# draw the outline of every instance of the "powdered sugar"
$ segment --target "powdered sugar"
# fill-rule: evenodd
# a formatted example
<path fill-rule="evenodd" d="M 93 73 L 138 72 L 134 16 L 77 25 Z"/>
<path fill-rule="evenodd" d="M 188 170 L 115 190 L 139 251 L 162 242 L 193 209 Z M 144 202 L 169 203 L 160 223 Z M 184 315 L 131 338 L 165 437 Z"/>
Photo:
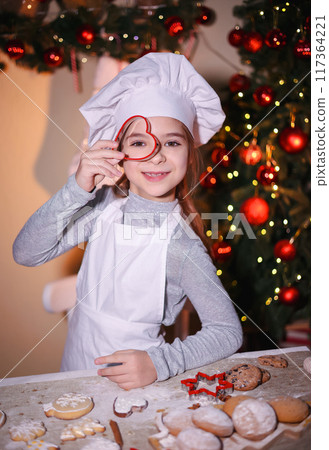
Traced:
<path fill-rule="evenodd" d="M 82 450 L 120 450 L 120 446 L 116 443 L 108 439 L 100 437 L 95 437 L 97 438 L 93 438 L 91 442 L 83 447 L 82 446 Z"/>

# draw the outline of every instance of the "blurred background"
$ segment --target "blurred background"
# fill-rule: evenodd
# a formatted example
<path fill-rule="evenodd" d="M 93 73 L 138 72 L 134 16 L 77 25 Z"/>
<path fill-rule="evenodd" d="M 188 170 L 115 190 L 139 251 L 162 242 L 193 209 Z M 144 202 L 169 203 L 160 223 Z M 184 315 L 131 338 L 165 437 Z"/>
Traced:
<path fill-rule="evenodd" d="M 0 113 L 2 204 L 0 269 L 1 277 L 1 376 L 18 376 L 58 371 L 66 336 L 67 324 L 64 313 L 47 313 L 42 302 L 43 290 L 48 283 L 77 273 L 83 252 L 78 248 L 40 267 L 30 268 L 17 265 L 12 258 L 12 244 L 17 234 L 30 215 L 64 185 L 69 174 L 74 171 L 80 151 L 84 147 L 88 130 L 78 108 L 126 65 L 149 51 L 174 51 L 183 53 L 220 95 L 227 117 L 222 130 L 203 148 L 204 166 L 195 195 L 200 212 L 226 212 L 228 217 L 214 228 L 210 222 L 205 224 L 213 258 L 218 268 L 218 275 L 234 301 L 245 332 L 243 351 L 293 345 L 310 345 L 310 150 L 309 139 L 310 107 L 310 1 L 238 1 L 102 0 L 95 1 L 81 0 L 0 0 L 0 67 L 1 109 Z M 199 325 L 192 308 L 187 307 L 179 326 L 167 331 L 167 338 L 197 330 Z"/>

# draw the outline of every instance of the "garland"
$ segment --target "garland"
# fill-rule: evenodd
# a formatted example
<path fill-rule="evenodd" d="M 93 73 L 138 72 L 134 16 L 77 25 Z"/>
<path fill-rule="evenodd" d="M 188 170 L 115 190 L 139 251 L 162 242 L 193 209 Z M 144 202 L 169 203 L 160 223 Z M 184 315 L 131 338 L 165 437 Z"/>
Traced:
<path fill-rule="evenodd" d="M 60 67 L 67 66 L 70 70 L 79 71 L 81 63 L 88 55 L 100 56 L 106 54 L 118 59 L 130 62 L 151 51 L 166 51 L 182 53 L 189 57 L 195 46 L 199 25 L 208 25 L 214 21 L 215 15 L 213 11 L 194 0 L 144 0 L 126 1 L 124 6 L 118 6 L 110 0 L 91 1 L 87 0 L 26 0 L 12 1 L 0 0 L 0 49 L 20 66 L 43 72 L 52 72 Z"/>

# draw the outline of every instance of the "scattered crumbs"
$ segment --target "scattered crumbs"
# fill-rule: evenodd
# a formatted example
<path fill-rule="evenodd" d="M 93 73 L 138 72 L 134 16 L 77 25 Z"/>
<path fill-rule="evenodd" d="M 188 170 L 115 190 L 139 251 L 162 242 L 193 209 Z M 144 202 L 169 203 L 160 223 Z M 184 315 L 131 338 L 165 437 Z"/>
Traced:
<path fill-rule="evenodd" d="M 32 392 L 37 392 L 39 390 L 37 389 L 33 389 Z"/>
<path fill-rule="evenodd" d="M 159 409 L 155 412 L 160 412 L 158 413 L 163 412 L 166 410 L 164 409 Z"/>
<path fill-rule="evenodd" d="M 188 409 L 194 410 L 199 408 L 201 405 L 198 403 L 194 404 L 193 405 L 188 407 Z"/>

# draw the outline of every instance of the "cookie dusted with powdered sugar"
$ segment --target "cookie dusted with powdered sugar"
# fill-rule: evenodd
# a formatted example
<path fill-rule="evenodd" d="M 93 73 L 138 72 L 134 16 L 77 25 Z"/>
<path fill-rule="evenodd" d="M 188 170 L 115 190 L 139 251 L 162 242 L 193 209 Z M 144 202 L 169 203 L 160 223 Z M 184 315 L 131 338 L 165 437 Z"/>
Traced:
<path fill-rule="evenodd" d="M 177 437 L 176 443 L 179 450 L 199 450 L 203 449 L 212 450 L 219 450 L 222 448 L 222 444 L 220 440 L 213 434 L 198 428 L 188 428 L 181 431 Z"/>
<path fill-rule="evenodd" d="M 104 432 L 106 428 L 101 424 L 98 420 L 89 418 L 90 417 L 85 417 L 77 422 L 66 425 L 61 434 L 61 440 L 65 442 L 66 441 L 72 441 L 78 438 L 84 438 L 89 435 L 94 435 L 95 433 Z"/>
<path fill-rule="evenodd" d="M 211 405 L 207 406 L 201 407 L 193 411 L 192 416 L 192 420 L 194 424 L 199 428 L 212 433 L 220 437 L 226 437 L 230 436 L 233 432 L 233 423 L 229 415 L 228 415 L 223 411 L 214 407 Z"/>
<path fill-rule="evenodd" d="M 26 419 L 16 425 L 11 426 L 9 429 L 9 433 L 12 440 L 17 441 L 23 441 L 27 442 L 36 438 L 45 435 L 46 429 L 43 422 L 39 421 L 29 420 Z"/>
<path fill-rule="evenodd" d="M 83 394 L 77 393 L 67 393 L 62 395 L 52 402 L 44 405 L 43 406 L 45 414 L 48 418 L 53 416 L 60 419 L 65 419 L 70 420 L 79 418 L 88 413 L 93 409 L 94 405 L 92 398 Z"/>
<path fill-rule="evenodd" d="M 40 439 L 41 440 L 37 440 L 29 441 L 27 444 L 27 449 L 32 450 L 58 450 L 61 448 L 56 445 L 45 441 Z"/>
<path fill-rule="evenodd" d="M 148 404 L 147 400 L 141 397 L 130 395 L 132 396 L 120 396 L 116 397 L 113 404 L 113 408 L 114 414 L 121 418 L 128 417 L 134 412 L 140 412 L 147 408 Z"/>
<path fill-rule="evenodd" d="M 247 439 L 254 440 L 260 440 L 264 438 L 274 431 L 277 425 L 277 418 L 274 409 L 265 401 L 254 399 L 247 399 L 237 405 L 233 412 L 232 417 L 234 427 L 238 434 Z"/>
<path fill-rule="evenodd" d="M 95 438 L 91 438 L 93 439 L 89 443 L 82 447 L 82 450 L 120 450 L 120 446 L 116 443 L 108 439 L 101 437 L 97 437 Z"/>

